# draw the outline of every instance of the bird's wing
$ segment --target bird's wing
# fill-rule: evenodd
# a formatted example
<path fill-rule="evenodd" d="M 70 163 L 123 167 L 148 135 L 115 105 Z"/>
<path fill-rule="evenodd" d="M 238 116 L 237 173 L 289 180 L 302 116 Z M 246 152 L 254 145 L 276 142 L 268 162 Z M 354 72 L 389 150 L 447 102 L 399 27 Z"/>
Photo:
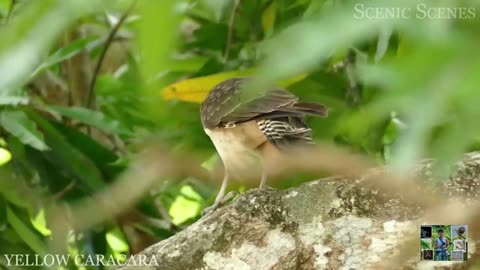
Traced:
<path fill-rule="evenodd" d="M 216 86 L 207 97 L 202 106 L 202 121 L 209 126 L 213 126 L 226 125 L 244 122 L 257 119 L 292 116 L 301 116 L 306 114 L 321 115 L 326 116 L 326 109 L 323 105 L 315 103 L 300 102 L 296 96 L 285 90 L 281 89 L 276 89 L 265 92 L 258 96 L 251 97 L 246 99 L 241 90 L 247 80 L 244 78 L 236 78 L 224 82 Z"/>
<path fill-rule="evenodd" d="M 291 113 L 278 111 L 282 108 L 290 107 L 298 101 L 297 97 L 284 90 L 275 90 L 266 92 L 261 96 L 255 97 L 240 103 L 235 104 L 221 119 L 220 123 L 234 123 L 243 122 L 259 118 L 261 116 L 269 116 L 273 117 L 274 115 L 281 116 L 281 115 L 285 116 Z"/>

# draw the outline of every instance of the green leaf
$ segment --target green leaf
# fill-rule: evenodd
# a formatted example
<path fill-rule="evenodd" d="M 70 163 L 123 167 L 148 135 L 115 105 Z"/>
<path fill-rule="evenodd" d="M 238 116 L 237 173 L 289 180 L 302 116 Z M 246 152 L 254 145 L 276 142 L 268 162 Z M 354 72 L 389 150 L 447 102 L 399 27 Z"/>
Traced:
<path fill-rule="evenodd" d="M 0 167 L 0 195 L 11 205 L 15 205 L 21 207 L 21 208 L 32 209 L 32 201 L 30 198 L 25 195 L 29 193 L 25 186 L 21 186 L 20 182 L 18 178 L 17 179 L 13 178 L 13 174 L 9 167 L 12 164 L 7 164 L 9 165 Z"/>
<path fill-rule="evenodd" d="M 35 255 L 35 252 L 31 250 L 28 246 L 10 226 L 0 234 L 0 243 L 3 243 L 0 246 L 0 254 L 23 254 L 33 256 Z M 1 269 L 10 270 L 19 270 L 24 269 L 23 267 L 15 266 L 14 265 Z M 7 265 L 7 260 L 4 256 L 0 256 L 0 265 L 5 266 Z M 39 270 L 40 267 L 31 266 L 33 267 L 27 267 L 31 270 Z"/>
<path fill-rule="evenodd" d="M 47 150 L 50 148 L 44 143 L 44 138 L 42 134 L 37 128 L 34 122 L 31 121 L 24 112 L 20 111 L 4 111 L 0 113 L 0 123 L 4 129 L 19 139 L 22 143 L 27 144 L 39 150 Z"/>
<path fill-rule="evenodd" d="M 264 33 L 269 33 L 273 32 L 274 24 L 275 26 L 276 12 L 276 1 L 274 0 L 267 7 L 263 12 L 262 17 L 262 26 Z"/>
<path fill-rule="evenodd" d="M 11 153 L 7 150 L 1 147 L 0 148 L 0 167 L 11 160 Z"/>
<path fill-rule="evenodd" d="M 191 10 L 191 12 L 194 12 L 196 16 L 199 16 L 207 20 L 215 21 L 216 22 L 220 22 L 228 16 L 229 12 L 229 7 L 235 1 L 227 0 L 201 0 L 196 2 L 196 8 Z"/>
<path fill-rule="evenodd" d="M 64 47 L 59 49 L 49 56 L 41 65 L 37 67 L 35 71 L 33 72 L 32 77 L 35 77 L 36 75 L 49 68 L 80 53 L 81 51 L 85 49 L 89 50 L 98 47 L 104 43 L 103 40 L 97 38 L 98 37 L 92 36 L 87 37 L 76 40 Z"/>
<path fill-rule="evenodd" d="M 0 96 L 0 105 L 12 105 L 10 106 L 24 105 L 28 104 L 29 100 L 28 97 L 16 96 L 2 96 L 4 95 Z"/>
<path fill-rule="evenodd" d="M 0 17 L 6 15 L 10 6 L 10 4 L 11 0 L 0 0 Z"/>
<path fill-rule="evenodd" d="M 315 1 L 311 1 L 307 8 L 306 8 L 305 12 L 303 16 L 306 18 L 313 18 L 319 14 L 320 14 L 324 7 L 326 1 L 322 0 L 317 0 Z"/>
<path fill-rule="evenodd" d="M 10 207 L 7 207 L 7 219 L 9 223 L 15 231 L 20 237 L 35 253 L 40 254 L 44 254 L 46 250 L 46 245 L 39 236 L 27 223 L 20 219 Z"/>
<path fill-rule="evenodd" d="M 111 181 L 123 170 L 123 166 L 115 164 L 119 158 L 115 153 L 104 146 L 100 144 L 90 137 L 83 133 L 73 128 L 63 124 L 59 123 L 54 123 L 55 128 L 60 131 L 70 144 L 80 150 L 83 154 L 91 159 L 95 163 L 96 167 L 100 169 L 102 173 L 106 177 L 106 181 Z"/>
<path fill-rule="evenodd" d="M 46 55 L 60 35 L 74 22 L 79 18 L 89 13 L 106 7 L 104 1 L 95 0 L 91 1 L 76 0 L 66 1 L 44 0 L 46 1 L 22 1 L 22 12 L 10 21 L 7 27 L 0 28 L 2 40 L 0 44 L 0 90 L 5 92 L 5 89 L 15 89 L 26 83 L 40 61 L 42 56 Z"/>
<path fill-rule="evenodd" d="M 169 214 L 171 215 L 172 219 L 172 223 L 178 225 L 184 222 L 193 217 L 197 216 L 200 210 L 202 197 L 189 185 L 186 185 L 181 188 L 180 193 L 175 199 L 171 206 L 169 210 Z"/>
<path fill-rule="evenodd" d="M 8 222 L 7 219 L 7 202 L 4 197 L 0 195 L 0 231 L 4 231 L 6 228 Z"/>
<path fill-rule="evenodd" d="M 31 217 L 31 222 L 35 229 L 43 235 L 46 236 L 50 236 L 52 232 L 50 231 L 52 230 L 48 229 L 45 215 L 45 211 L 43 208 L 33 217 Z"/>
<path fill-rule="evenodd" d="M 177 28 L 181 20 L 181 16 L 175 11 L 178 1 L 168 0 L 162 1 L 140 1 L 138 7 L 139 11 L 142 15 L 142 20 L 139 21 L 139 27 L 138 40 L 141 54 L 149 57 L 142 58 L 142 63 L 144 74 L 147 79 L 158 77 L 159 72 L 164 72 L 169 70 L 169 64 L 172 54 L 175 50 L 178 40 L 178 33 Z M 156 35 L 160 26 L 163 30 L 162 35 Z M 165 84 L 166 82 L 159 81 L 159 84 Z M 161 80 L 164 78 L 158 78 Z"/>
<path fill-rule="evenodd" d="M 125 135 L 127 136 L 132 135 L 132 132 L 124 126 L 120 122 L 105 115 L 101 112 L 95 111 L 80 107 L 71 107 L 53 106 L 49 106 L 48 110 L 52 111 L 61 115 L 78 121 L 84 124 L 99 128 L 109 133 L 116 134 Z"/>
<path fill-rule="evenodd" d="M 383 27 L 385 28 L 381 28 L 380 33 L 378 40 L 377 47 L 375 55 L 375 62 L 379 62 L 383 57 L 387 51 L 388 50 L 389 42 L 390 39 L 393 31 L 392 29 L 388 27 Z"/>
<path fill-rule="evenodd" d="M 119 253 L 123 252 L 127 252 L 129 249 L 128 243 L 125 238 L 125 237 L 122 232 L 118 227 L 115 227 L 115 228 L 106 233 L 105 237 L 108 244 L 113 251 Z"/>
<path fill-rule="evenodd" d="M 105 184 L 104 184 L 101 172 L 99 170 L 92 161 L 79 150 L 71 145 L 65 138 L 62 133 L 57 130 L 54 126 L 37 114 L 31 111 L 28 111 L 30 117 L 44 130 L 45 138 L 48 144 L 52 146 L 51 151 L 46 152 L 50 158 L 52 162 L 54 162 L 57 167 L 61 168 L 81 181 L 87 187 L 92 191 L 97 191 L 103 188 Z"/>

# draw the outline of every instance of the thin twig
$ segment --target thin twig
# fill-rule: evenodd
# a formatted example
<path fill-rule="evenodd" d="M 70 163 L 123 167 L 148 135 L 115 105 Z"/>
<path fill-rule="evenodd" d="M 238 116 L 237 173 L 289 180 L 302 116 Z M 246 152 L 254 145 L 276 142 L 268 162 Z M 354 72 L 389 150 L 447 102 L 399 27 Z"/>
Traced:
<path fill-rule="evenodd" d="M 70 191 L 75 187 L 77 181 L 73 180 L 63 189 L 57 193 L 51 196 L 54 201 L 57 201 L 64 197 L 64 195 Z"/>
<path fill-rule="evenodd" d="M 229 23 L 229 28 L 228 30 L 226 43 L 224 55 L 224 63 L 226 63 L 228 61 L 231 45 L 233 37 L 233 35 L 235 20 L 238 9 L 240 5 L 240 0 L 234 0 L 234 4 L 231 15 Z"/>
<path fill-rule="evenodd" d="M 137 1 L 133 1 L 129 8 L 125 12 L 111 30 L 106 40 L 105 45 L 102 51 L 96 64 L 95 68 L 87 96 L 85 107 L 91 108 L 93 104 L 94 93 L 96 82 L 100 69 L 105 58 L 107 52 L 111 44 L 112 44 L 117 33 L 124 22 L 135 6 Z"/>

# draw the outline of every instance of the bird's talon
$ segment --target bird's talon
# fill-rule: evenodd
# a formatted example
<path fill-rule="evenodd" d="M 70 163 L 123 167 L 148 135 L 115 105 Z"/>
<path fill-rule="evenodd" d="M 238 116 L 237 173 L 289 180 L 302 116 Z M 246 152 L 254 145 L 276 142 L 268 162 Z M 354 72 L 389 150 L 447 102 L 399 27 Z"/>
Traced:
<path fill-rule="evenodd" d="M 210 206 L 203 209 L 201 213 L 201 216 L 204 216 L 211 212 L 212 212 L 217 208 L 220 206 L 218 204 L 214 204 Z"/>
<path fill-rule="evenodd" d="M 232 191 L 228 193 L 222 198 L 222 199 L 216 202 L 212 205 L 203 209 L 201 213 L 202 216 L 204 216 L 211 212 L 212 212 L 218 208 L 222 207 L 224 205 L 228 202 L 232 200 L 238 193 L 237 191 Z"/>
<path fill-rule="evenodd" d="M 226 194 L 224 198 L 220 201 L 221 205 L 223 205 L 228 202 L 232 200 L 237 194 L 238 196 L 238 192 L 236 191 L 230 191 L 230 192 Z"/>

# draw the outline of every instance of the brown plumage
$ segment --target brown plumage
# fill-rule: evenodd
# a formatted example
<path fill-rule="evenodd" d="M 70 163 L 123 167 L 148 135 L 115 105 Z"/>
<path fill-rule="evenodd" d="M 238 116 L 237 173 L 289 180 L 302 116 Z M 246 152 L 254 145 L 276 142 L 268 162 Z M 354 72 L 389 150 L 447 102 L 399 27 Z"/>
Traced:
<path fill-rule="evenodd" d="M 301 117 L 305 115 L 311 115 L 323 117 L 327 117 L 327 110 L 324 105 L 317 103 L 299 101 L 298 97 L 283 89 L 274 89 L 269 91 L 265 91 L 262 95 L 252 97 L 246 100 L 242 100 L 242 88 L 248 80 L 247 78 L 233 78 L 224 81 L 215 86 L 208 94 L 201 107 L 201 115 L 202 123 L 205 128 L 211 128 L 223 126 L 229 123 L 239 123 L 254 120 L 268 118 L 275 118 L 283 116 L 292 116 Z"/>
<path fill-rule="evenodd" d="M 201 120 L 205 131 L 210 137 L 223 161 L 225 168 L 225 176 L 222 187 L 212 208 L 216 208 L 223 197 L 229 177 L 241 179 L 245 174 L 252 175 L 252 171 L 256 171 L 262 174 L 261 187 L 265 184 L 266 176 L 262 171 L 262 166 L 268 166 L 268 162 L 276 155 L 284 153 L 290 147 L 301 144 L 312 143 L 311 131 L 307 126 L 303 118 L 307 115 L 322 117 L 327 117 L 327 110 L 324 105 L 317 103 L 300 101 L 295 95 L 283 89 L 275 88 L 256 96 L 245 98 L 242 91 L 249 78 L 233 78 L 224 81 L 215 86 L 208 94 L 201 107 Z"/>

